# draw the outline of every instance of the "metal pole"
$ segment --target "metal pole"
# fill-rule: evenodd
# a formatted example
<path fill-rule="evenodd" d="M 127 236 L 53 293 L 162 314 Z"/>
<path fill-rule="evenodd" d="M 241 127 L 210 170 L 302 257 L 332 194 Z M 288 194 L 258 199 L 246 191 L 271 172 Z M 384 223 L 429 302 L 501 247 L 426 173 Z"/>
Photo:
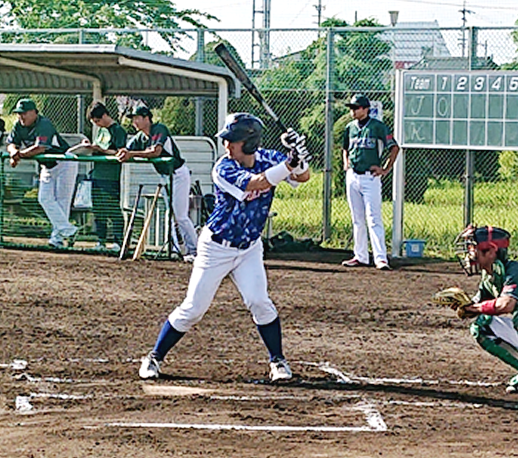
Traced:
<path fill-rule="evenodd" d="M 195 136 L 203 136 L 203 125 L 204 103 L 203 97 L 195 97 Z M 197 29 L 197 62 L 204 62 L 205 58 L 204 47 L 205 38 L 205 34 L 203 29 Z"/>
<path fill-rule="evenodd" d="M 465 227 L 473 222 L 474 208 L 474 183 L 475 161 L 475 151 L 466 150 L 465 188 L 464 203 L 464 227 Z M 470 72 L 474 68 L 477 56 L 477 39 L 478 31 L 476 27 L 471 27 L 470 33 L 468 63 Z M 468 119 L 472 116 L 469 108 L 468 115 Z M 469 127 L 468 129 L 468 139 L 469 137 Z"/>
<path fill-rule="evenodd" d="M 168 259 L 170 260 L 172 257 L 172 244 L 174 243 L 173 232 L 174 228 L 173 209 L 173 173 L 171 173 L 169 177 L 169 203 L 168 201 L 169 206 L 168 231 Z"/>
<path fill-rule="evenodd" d="M 81 95 L 77 95 L 77 132 L 82 134 L 84 133 L 85 117 L 85 110 L 84 97 Z M 80 45 L 84 43 L 84 31 L 79 29 L 78 40 Z"/>
<path fill-rule="evenodd" d="M 464 210 L 464 228 L 468 225 L 473 222 L 474 193 L 474 161 L 475 151 L 466 150 L 466 166 L 465 181 Z"/>
<path fill-rule="evenodd" d="M 4 209 L 5 187 L 6 182 L 5 177 L 5 160 L 2 153 L 0 153 L 0 246 L 3 246 L 4 238 Z"/>
<path fill-rule="evenodd" d="M 405 150 L 401 148 L 393 168 L 393 181 L 392 185 L 393 197 L 393 217 L 392 240 L 392 257 L 397 257 L 401 256 L 404 235 L 403 224 L 404 220 L 405 160 Z M 396 71 L 395 98 L 394 127 L 395 138 L 401 142 L 403 138 L 403 100 L 402 96 L 403 90 L 403 73 L 400 71 Z"/>
<path fill-rule="evenodd" d="M 333 86 L 332 77 L 334 69 L 334 51 L 333 47 L 334 41 L 334 32 L 329 28 L 327 36 L 327 62 L 326 85 L 325 132 L 325 155 L 323 193 L 323 241 L 329 241 L 331 234 L 331 211 L 332 189 L 332 164 L 333 142 Z"/>

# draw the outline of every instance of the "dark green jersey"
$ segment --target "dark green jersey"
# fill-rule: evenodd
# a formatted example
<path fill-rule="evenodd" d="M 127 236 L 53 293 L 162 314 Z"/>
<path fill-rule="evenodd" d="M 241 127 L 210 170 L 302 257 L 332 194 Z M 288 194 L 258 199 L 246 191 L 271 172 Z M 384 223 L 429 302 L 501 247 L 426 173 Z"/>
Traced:
<path fill-rule="evenodd" d="M 10 134 L 7 139 L 6 144 L 13 144 L 20 148 L 24 149 L 32 146 L 36 144 L 45 147 L 45 153 L 58 154 L 63 154 L 69 149 L 69 145 L 61 136 L 54 127 L 52 123 L 48 118 L 38 115 L 35 122 L 30 126 L 23 126 L 20 121 L 16 121 Z M 56 161 L 42 160 L 39 163 L 49 168 L 54 167 L 57 163 Z"/>
<path fill-rule="evenodd" d="M 374 118 L 370 118 L 362 128 L 359 124 L 357 120 L 350 122 L 345 129 L 343 139 L 343 147 L 348 153 L 349 167 L 360 174 L 370 170 L 371 165 L 381 166 L 382 156 L 385 149 L 389 149 L 397 145 L 388 127 L 382 122 Z"/>
<path fill-rule="evenodd" d="M 185 160 L 181 157 L 180 152 L 169 131 L 165 125 L 158 123 L 156 123 L 151 125 L 149 138 L 143 131 L 138 132 L 130 141 L 128 145 L 128 149 L 134 151 L 142 151 L 152 146 L 161 145 L 162 149 L 161 157 L 166 157 L 170 156 L 175 159 L 168 163 L 161 163 L 153 164 L 158 173 L 165 175 L 169 175 L 184 164 Z"/>
<path fill-rule="evenodd" d="M 113 150 L 115 151 L 126 146 L 127 137 L 127 133 L 118 123 L 114 122 L 107 128 L 100 128 L 96 137 L 94 144 L 98 145 L 105 150 Z M 92 178 L 99 180 L 120 181 L 120 177 L 122 164 L 114 162 L 112 163 L 107 163 L 95 162 L 92 174 Z M 94 151 L 93 155 L 106 155 L 102 152 Z"/>
<path fill-rule="evenodd" d="M 518 262 L 507 260 L 504 262 L 497 260 L 493 265 L 493 272 L 490 276 L 484 269 L 482 272 L 482 276 L 477 295 L 474 299 L 474 302 L 479 302 L 496 298 L 503 296 L 510 296 L 518 300 Z"/>

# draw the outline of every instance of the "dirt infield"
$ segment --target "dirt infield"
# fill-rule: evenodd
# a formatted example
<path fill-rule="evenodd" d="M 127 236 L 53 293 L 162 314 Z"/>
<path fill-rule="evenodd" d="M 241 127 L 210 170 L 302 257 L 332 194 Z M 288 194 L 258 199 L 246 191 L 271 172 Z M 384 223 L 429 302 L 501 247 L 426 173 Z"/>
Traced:
<path fill-rule="evenodd" d="M 517 457 L 518 397 L 506 394 L 504 388 L 512 370 L 480 349 L 468 333 L 468 323 L 456 319 L 451 311 L 429 305 L 429 298 L 439 288 L 456 285 L 473 292 L 478 279 L 465 277 L 454 263 L 423 262 L 410 265 L 398 264 L 393 272 L 380 272 L 372 268 L 346 269 L 339 265 L 343 255 L 333 252 L 278 256 L 266 261 L 271 294 L 281 313 L 286 353 L 296 377 L 289 384 L 273 386 L 267 382 L 267 356 L 257 332 L 232 283 L 226 279 L 205 319 L 172 350 L 163 367 L 164 378 L 156 382 L 140 382 L 137 374 L 140 358 L 151 348 L 163 320 L 185 294 L 191 265 L 156 261 L 122 262 L 106 257 L 0 250 L 1 337 L 0 376 L 0 457 L 40 458 L 45 457 L 234 457 L 238 458 L 373 457 Z"/>

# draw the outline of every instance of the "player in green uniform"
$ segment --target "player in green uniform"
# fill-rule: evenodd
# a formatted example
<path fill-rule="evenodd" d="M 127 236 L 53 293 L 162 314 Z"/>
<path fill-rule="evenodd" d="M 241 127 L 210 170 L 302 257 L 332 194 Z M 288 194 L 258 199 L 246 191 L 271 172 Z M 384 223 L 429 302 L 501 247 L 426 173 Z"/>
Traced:
<path fill-rule="evenodd" d="M 186 245 L 186 251 L 185 260 L 192 261 L 196 254 L 197 236 L 193 223 L 189 217 L 189 197 L 191 185 L 190 173 L 169 130 L 163 123 L 153 123 L 153 114 L 146 106 L 138 106 L 130 116 L 134 126 L 139 131 L 128 143 L 127 148 L 120 149 L 116 157 L 122 162 L 134 157 L 154 158 L 159 157 L 174 157 L 169 163 L 160 163 L 154 164 L 155 168 L 164 178 L 164 184 L 169 184 L 169 176 L 173 174 L 173 208 L 174 216 Z M 172 237 L 176 237 L 175 230 Z"/>
<path fill-rule="evenodd" d="M 510 235 L 507 231 L 496 227 L 487 226 L 478 228 L 469 225 L 457 238 L 456 245 L 458 258 L 463 268 L 468 275 L 472 275 L 481 270 L 481 280 L 477 295 L 472 299 L 473 303 L 464 309 L 468 312 L 479 315 L 470 327 L 470 331 L 482 348 L 518 371 L 518 261 L 508 260 L 507 249 L 509 245 Z M 507 387 L 507 393 L 518 393 L 518 374 L 511 378 Z"/>
<path fill-rule="evenodd" d="M 95 162 L 91 175 L 92 181 L 92 201 L 98 239 L 96 248 L 101 249 L 106 248 L 107 234 L 107 222 L 111 219 L 114 241 L 112 251 L 120 251 L 123 235 L 124 221 L 120 205 L 121 192 L 120 183 L 122 164 L 118 162 Z M 125 147 L 127 139 L 127 133 L 110 115 L 104 104 L 97 101 L 90 106 L 87 116 L 99 129 L 92 145 L 87 140 L 83 144 L 92 150 L 94 155 L 116 155 L 119 149 Z"/>
<path fill-rule="evenodd" d="M 353 120 L 346 126 L 343 138 L 343 163 L 346 174 L 347 197 L 352 216 L 354 243 L 354 257 L 342 263 L 345 267 L 355 267 L 369 264 L 367 229 L 369 233 L 375 265 L 379 270 L 390 270 L 387 258 L 385 239 L 385 233 L 381 211 L 382 204 L 381 185 L 381 177 L 389 173 L 396 159 L 399 148 L 390 131 L 386 125 L 380 121 L 369 116 L 370 101 L 363 95 L 355 95 L 347 105 L 350 109 Z M 385 149 L 389 150 L 389 156 L 386 162 L 382 167 L 382 155 Z"/>
<path fill-rule="evenodd" d="M 78 228 L 69 222 L 72 199 L 75 188 L 79 162 L 71 161 L 39 160 L 40 168 L 38 200 L 52 225 L 52 230 L 48 245 L 58 248 L 64 246 L 64 239 L 72 237 L 76 234 Z M 15 168 L 22 158 L 30 158 L 41 153 L 63 154 L 69 149 L 69 145 L 57 131 L 49 119 L 40 115 L 34 102 L 30 99 L 20 99 L 13 111 L 19 117 L 6 141 L 8 151 L 10 155 L 10 165 Z"/>

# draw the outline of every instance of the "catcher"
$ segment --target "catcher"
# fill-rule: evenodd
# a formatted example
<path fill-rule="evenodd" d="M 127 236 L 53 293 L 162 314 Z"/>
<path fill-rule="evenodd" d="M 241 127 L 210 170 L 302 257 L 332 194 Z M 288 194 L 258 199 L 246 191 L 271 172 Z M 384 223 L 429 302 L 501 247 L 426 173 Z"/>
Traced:
<path fill-rule="evenodd" d="M 456 255 L 464 271 L 470 276 L 481 272 L 481 278 L 478 293 L 471 299 L 459 288 L 451 288 L 438 292 L 432 300 L 437 304 L 449 306 L 456 311 L 459 318 L 477 317 L 470 327 L 470 332 L 483 349 L 518 371 L 518 262 L 508 259 L 507 251 L 511 234 L 500 228 L 488 226 L 478 228 L 470 225 L 456 239 Z M 511 378 L 506 389 L 507 393 L 518 393 L 518 374 Z M 512 314 L 512 318 L 508 316 L 504 314 Z"/>

